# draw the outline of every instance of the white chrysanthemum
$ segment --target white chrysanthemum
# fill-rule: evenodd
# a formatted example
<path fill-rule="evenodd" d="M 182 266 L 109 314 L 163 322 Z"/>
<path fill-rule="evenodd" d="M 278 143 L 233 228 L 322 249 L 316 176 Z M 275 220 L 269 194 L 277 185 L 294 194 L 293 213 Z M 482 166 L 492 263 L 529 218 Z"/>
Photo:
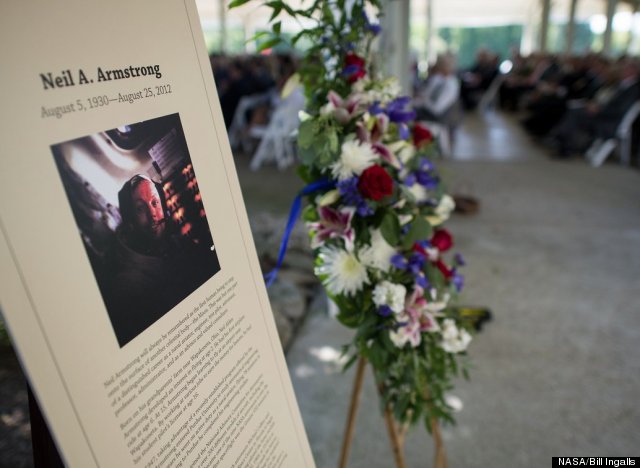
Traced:
<path fill-rule="evenodd" d="M 438 315 L 442 315 L 441 313 L 447 306 L 450 299 L 450 293 L 444 293 L 440 301 L 437 300 L 437 290 L 434 288 L 432 288 L 429 293 L 432 301 L 427 302 L 423 307 L 423 311 L 427 312 L 436 316 Z"/>
<path fill-rule="evenodd" d="M 400 84 L 399 80 L 394 77 L 387 79 L 384 83 L 384 92 L 392 98 L 399 96 L 402 92 L 402 88 Z"/>
<path fill-rule="evenodd" d="M 435 209 L 435 215 L 428 216 L 427 219 L 433 226 L 439 225 L 445 222 L 449 218 L 451 213 L 455 208 L 455 202 L 453 198 L 446 194 L 442 196 L 438 205 Z"/>
<path fill-rule="evenodd" d="M 366 268 L 358 259 L 354 253 L 331 246 L 320 249 L 319 257 L 322 262 L 315 270 L 317 275 L 327 275 L 323 282 L 330 293 L 351 296 L 361 290 L 364 284 L 369 282 Z"/>
<path fill-rule="evenodd" d="M 402 161 L 403 164 L 407 164 L 414 156 L 415 154 L 415 150 L 414 146 L 410 145 L 408 145 L 404 147 L 397 153 L 398 158 Z"/>
<path fill-rule="evenodd" d="M 334 203 L 340 199 L 340 194 L 339 190 L 335 189 L 325 193 L 325 194 L 315 201 L 320 206 L 328 206 Z"/>
<path fill-rule="evenodd" d="M 379 269 L 385 272 L 388 272 L 391 266 L 391 258 L 396 252 L 396 250 L 386 242 L 379 229 L 370 230 L 371 238 L 371 242 L 370 246 L 364 247 L 361 251 L 359 256 L 363 264 L 371 268 Z"/>
<path fill-rule="evenodd" d="M 332 175 L 339 180 L 345 180 L 355 175 L 359 175 L 367 168 L 373 164 L 377 157 L 370 144 L 365 142 L 361 143 L 355 140 L 347 141 L 342 145 L 340 158 L 331 167 Z"/>
<path fill-rule="evenodd" d="M 416 201 L 417 202 L 421 202 L 426 200 L 430 197 L 429 196 L 427 189 L 423 186 L 417 183 L 414 183 L 410 188 L 409 186 L 408 191 L 415 197 Z"/>
<path fill-rule="evenodd" d="M 436 214 L 447 219 L 452 211 L 455 209 L 455 202 L 453 198 L 448 194 L 444 194 L 435 210 Z"/>
<path fill-rule="evenodd" d="M 334 104 L 333 103 L 329 101 L 329 102 L 320 108 L 320 115 L 329 115 L 333 114 L 336 108 Z"/>
<path fill-rule="evenodd" d="M 379 307 L 386 305 L 394 312 L 397 314 L 403 312 L 405 303 L 406 289 L 404 285 L 392 283 L 388 281 L 384 281 L 376 285 L 373 292 L 373 302 Z"/>
<path fill-rule="evenodd" d="M 472 338 L 470 334 L 464 329 L 458 329 L 453 319 L 446 319 L 443 321 L 442 334 L 442 341 L 440 344 L 445 351 L 451 353 L 458 353 L 466 350 Z"/>

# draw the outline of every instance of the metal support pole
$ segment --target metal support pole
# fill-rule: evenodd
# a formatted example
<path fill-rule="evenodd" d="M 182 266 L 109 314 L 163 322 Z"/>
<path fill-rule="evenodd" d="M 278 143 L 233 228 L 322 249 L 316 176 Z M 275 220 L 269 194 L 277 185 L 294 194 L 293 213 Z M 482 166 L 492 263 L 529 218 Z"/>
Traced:
<path fill-rule="evenodd" d="M 612 43 L 613 22 L 613 18 L 615 14 L 617 6 L 617 0 L 607 0 L 606 17 L 606 27 L 603 38 L 603 47 L 602 52 L 606 55 L 611 55 Z"/>
<path fill-rule="evenodd" d="M 540 52 L 546 52 L 547 48 L 547 44 L 549 24 L 550 16 L 551 4 L 551 0 L 542 0 L 542 10 L 540 28 L 539 44 L 539 48 Z"/>
<path fill-rule="evenodd" d="M 574 39 L 575 33 L 575 19 L 577 7 L 577 0 L 571 0 L 570 4 L 569 15 L 567 25 L 565 51 L 568 54 L 572 54 L 573 50 Z"/>

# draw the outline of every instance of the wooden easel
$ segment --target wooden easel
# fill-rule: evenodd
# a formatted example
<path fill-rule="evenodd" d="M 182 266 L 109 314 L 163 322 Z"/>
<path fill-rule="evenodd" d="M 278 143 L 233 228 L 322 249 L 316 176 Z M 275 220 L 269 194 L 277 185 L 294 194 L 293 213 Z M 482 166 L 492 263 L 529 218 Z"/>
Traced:
<path fill-rule="evenodd" d="M 358 361 L 357 366 L 345 431 L 339 463 L 339 468 L 346 468 L 350 449 L 354 433 L 356 415 L 359 404 L 365 370 L 367 363 L 366 358 L 360 356 Z M 384 411 L 384 417 L 387 428 L 395 462 L 397 468 L 406 468 L 404 453 L 404 439 L 409 426 L 398 427 L 389 406 Z M 431 418 L 431 424 L 432 434 L 435 447 L 434 464 L 434 468 L 448 468 L 446 455 L 438 422 L 436 418 Z M 381 393 L 382 387 L 377 389 Z M 428 388 L 426 391 L 428 395 Z"/>

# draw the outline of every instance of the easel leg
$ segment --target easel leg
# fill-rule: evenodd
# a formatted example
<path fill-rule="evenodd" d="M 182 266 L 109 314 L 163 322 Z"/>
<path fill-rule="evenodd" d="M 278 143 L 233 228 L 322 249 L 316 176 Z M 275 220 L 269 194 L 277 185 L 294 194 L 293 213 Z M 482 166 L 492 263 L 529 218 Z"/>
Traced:
<path fill-rule="evenodd" d="M 439 425 L 437 419 L 433 418 L 432 417 L 431 422 L 432 433 L 433 437 L 435 446 L 434 467 L 437 468 L 447 468 L 448 466 L 446 454 L 441 434 Z"/>
<path fill-rule="evenodd" d="M 395 461 L 397 468 L 406 468 L 403 447 L 403 440 L 398 431 L 397 426 L 392 413 L 388 406 L 385 410 L 384 416 L 390 440 Z"/>
<path fill-rule="evenodd" d="M 435 453 L 434 456 L 434 468 L 448 468 L 448 464 L 445 450 L 439 425 L 437 418 L 432 417 L 430 421 L 431 425 L 432 437 L 433 437 Z M 427 386 L 424 393 L 425 399 L 430 400 L 430 395 L 429 389 Z"/>
<path fill-rule="evenodd" d="M 357 365 L 356 373 L 354 382 L 345 432 L 339 463 L 339 468 L 346 468 L 351 444 L 353 437 L 355 426 L 355 420 L 360 398 L 365 369 L 367 362 L 366 358 L 360 356 Z"/>

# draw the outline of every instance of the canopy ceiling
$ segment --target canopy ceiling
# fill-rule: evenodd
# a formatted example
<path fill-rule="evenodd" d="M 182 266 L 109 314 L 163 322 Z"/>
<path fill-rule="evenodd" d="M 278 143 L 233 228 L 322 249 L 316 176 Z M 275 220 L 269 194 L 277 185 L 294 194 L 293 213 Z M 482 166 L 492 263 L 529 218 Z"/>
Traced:
<path fill-rule="evenodd" d="M 434 24 L 438 26 L 483 26 L 526 23 L 533 18 L 538 19 L 540 15 L 540 0 L 431 0 Z M 262 2 L 255 0 L 237 9 L 226 11 L 226 21 L 230 24 L 240 24 L 263 28 L 267 25 L 270 10 L 261 6 Z M 197 5 L 204 25 L 219 23 L 221 15 L 221 0 L 197 0 Z M 578 0 L 577 16 L 578 20 L 587 20 L 595 15 L 605 15 L 606 0 Z M 551 13 L 552 21 L 565 21 L 568 15 L 570 0 L 552 0 L 552 8 Z M 427 0 L 411 0 L 411 14 L 413 18 L 426 18 Z M 618 12 L 631 12 L 630 3 L 620 1 L 618 7 Z M 289 3 L 300 3 L 296 0 L 293 0 Z M 289 26 L 295 29 L 293 22 Z"/>

